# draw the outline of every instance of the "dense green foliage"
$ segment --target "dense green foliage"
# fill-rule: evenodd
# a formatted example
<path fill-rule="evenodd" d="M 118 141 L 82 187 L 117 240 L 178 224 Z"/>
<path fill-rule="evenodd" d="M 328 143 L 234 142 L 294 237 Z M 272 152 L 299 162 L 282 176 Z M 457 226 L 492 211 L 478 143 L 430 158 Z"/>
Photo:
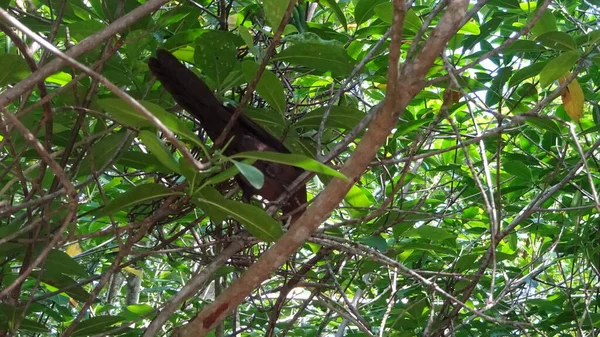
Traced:
<path fill-rule="evenodd" d="M 165 336 L 186 323 L 234 281 L 285 231 L 285 219 L 258 198 L 245 205 L 231 177 L 239 172 L 259 187 L 264 176 L 248 164 L 257 159 L 285 162 L 317 173 L 307 182 L 309 204 L 335 176 L 364 136 L 364 119 L 376 112 L 386 93 L 393 4 L 387 0 L 297 1 L 279 41 L 277 31 L 288 5 L 284 0 L 170 1 L 105 40 L 89 37 L 91 48 L 76 60 L 105 77 L 107 82 L 66 64 L 46 77 L 36 71 L 60 58 L 26 34 L 25 26 L 63 51 L 76 50 L 84 39 L 107 28 L 120 17 L 133 15 L 145 0 L 0 0 L 0 254 L 0 335 L 90 336 L 105 333 L 140 337 L 147 326 L 192 276 L 204 270 L 232 242 L 243 242 L 242 249 L 212 270 L 200 290 L 185 299 L 160 329 Z M 467 19 L 428 72 L 425 89 L 416 94 L 369 167 L 313 237 L 212 333 L 219 337 L 237 332 L 245 336 L 596 336 L 600 331 L 599 293 L 600 261 L 598 140 L 600 72 L 598 12 L 588 1 L 565 0 L 550 4 L 509 0 L 471 1 Z M 238 105 L 265 59 L 266 68 L 243 112 L 285 143 L 294 155 L 223 155 L 151 75 L 146 62 L 158 48 L 167 49 L 195 70 L 226 105 Z M 422 0 L 411 3 L 404 17 L 400 67 L 414 59 L 445 11 L 446 2 Z M 152 113 L 146 116 L 124 99 L 127 94 Z M 30 76 L 39 80 L 35 87 L 19 87 Z M 13 27 L 6 17 L 15 17 L 25 27 Z M 335 147 L 347 137 L 352 137 L 349 146 Z M 272 56 L 266 52 L 273 41 L 278 42 Z"/>

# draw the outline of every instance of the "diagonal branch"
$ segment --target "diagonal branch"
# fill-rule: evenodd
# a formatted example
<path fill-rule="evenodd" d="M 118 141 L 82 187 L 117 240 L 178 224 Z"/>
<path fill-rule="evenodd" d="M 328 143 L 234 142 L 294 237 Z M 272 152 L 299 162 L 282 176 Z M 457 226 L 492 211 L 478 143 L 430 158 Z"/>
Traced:
<path fill-rule="evenodd" d="M 38 43 L 52 52 L 68 64 L 77 69 L 81 70 L 95 79 L 106 87 L 117 96 L 123 100 L 161 131 L 173 146 L 179 150 L 184 158 L 200 171 L 208 168 L 210 164 L 204 164 L 196 160 L 190 152 L 182 143 L 178 141 L 173 132 L 168 128 L 155 116 L 150 112 L 140 103 L 105 77 L 86 66 L 78 62 L 74 58 L 63 52 L 47 41 L 40 37 L 6 12 L 0 9 L 0 19 L 1 19 L 20 29 L 20 30 Z M 19 83 L 22 83 L 37 73 L 37 72 L 31 76 Z"/>
<path fill-rule="evenodd" d="M 104 29 L 88 37 L 64 53 L 71 58 L 76 58 L 89 51 L 97 47 L 100 42 L 107 40 L 136 22 L 141 18 L 148 15 L 159 8 L 169 0 L 150 0 L 120 18 Z M 67 64 L 66 60 L 60 58 L 56 58 L 48 63 L 26 78 L 11 88 L 4 91 L 0 96 L 0 106 L 4 107 L 24 93 L 29 90 L 49 76 L 55 73 Z M 8 12 L 0 7 L 0 13 L 4 18 L 12 16 Z"/>

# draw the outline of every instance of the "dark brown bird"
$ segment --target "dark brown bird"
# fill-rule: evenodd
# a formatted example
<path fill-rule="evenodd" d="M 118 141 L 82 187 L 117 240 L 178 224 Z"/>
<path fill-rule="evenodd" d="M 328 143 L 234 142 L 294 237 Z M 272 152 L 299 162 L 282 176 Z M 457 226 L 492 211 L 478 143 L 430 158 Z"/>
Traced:
<path fill-rule="evenodd" d="M 151 57 L 149 61 L 149 68 L 178 104 L 190 113 L 201 125 L 213 142 L 217 139 L 231 118 L 233 110 L 222 105 L 213 94 L 206 84 L 169 52 L 165 50 L 158 50 L 156 58 Z M 242 113 L 225 139 L 224 144 L 228 144 L 224 152 L 227 156 L 247 151 L 270 151 L 284 153 L 290 153 L 283 143 Z M 255 161 L 254 166 L 262 172 L 265 178 L 263 188 L 256 190 L 240 173 L 235 177 L 242 190 L 244 199 L 249 200 L 253 195 L 257 194 L 270 201 L 276 200 L 304 170 L 286 165 L 263 161 Z M 285 215 L 297 209 L 306 203 L 306 187 L 303 186 L 291 196 L 281 208 Z M 296 211 L 292 217 L 292 223 L 301 215 L 302 211 Z"/>

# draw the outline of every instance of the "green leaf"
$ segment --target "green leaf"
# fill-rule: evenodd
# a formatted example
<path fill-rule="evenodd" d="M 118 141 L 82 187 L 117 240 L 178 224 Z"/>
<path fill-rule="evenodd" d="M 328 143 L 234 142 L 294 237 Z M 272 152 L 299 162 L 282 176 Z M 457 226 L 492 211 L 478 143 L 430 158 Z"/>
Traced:
<path fill-rule="evenodd" d="M 395 136 L 402 136 L 407 134 L 420 128 L 420 127 L 429 123 L 432 121 L 432 118 L 426 118 L 422 119 L 399 123 Z"/>
<path fill-rule="evenodd" d="M 125 130 L 117 133 L 108 135 L 109 136 L 103 138 L 94 144 L 88 154 L 84 157 L 82 165 L 77 175 L 78 177 L 91 174 L 93 168 L 93 171 L 97 171 L 109 164 L 114 159 L 118 159 L 119 153 L 119 149 L 123 143 L 124 144 L 123 148 L 127 148 L 129 143 L 131 142 L 131 138 Z"/>
<path fill-rule="evenodd" d="M 6 242 L 1 245 L 0 246 L 0 256 L 9 256 L 14 254 L 18 254 L 19 252 L 23 252 L 26 248 L 25 244 L 20 244 L 12 242 Z M 8 233 L 11 234 L 13 233 Z"/>
<path fill-rule="evenodd" d="M 505 162 L 503 166 L 503 170 L 508 173 L 514 176 L 526 179 L 527 180 L 531 180 L 532 176 L 531 171 L 527 165 L 520 161 L 516 160 L 512 160 L 509 162 Z"/>
<path fill-rule="evenodd" d="M 245 82 L 244 75 L 241 69 L 241 64 L 238 68 L 236 65 L 236 68 L 230 72 L 226 78 L 225 78 L 221 88 L 222 92 L 237 86 L 242 86 Z M 256 54 L 259 54 L 258 50 Z"/>
<path fill-rule="evenodd" d="M 420 30 L 423 23 L 421 19 L 415 12 L 413 9 L 410 9 L 406 12 L 404 24 L 404 29 L 408 30 L 412 32 L 416 33 Z"/>
<path fill-rule="evenodd" d="M 528 66 L 520 69 L 513 74 L 509 81 L 508 87 L 512 87 L 518 84 L 526 79 L 536 76 L 540 73 L 547 63 L 545 62 L 536 62 Z"/>
<path fill-rule="evenodd" d="M 431 253 L 435 253 L 444 254 L 450 256 L 456 256 L 456 252 L 449 248 L 438 245 L 415 242 L 409 242 L 398 245 L 398 249 L 404 250 L 414 250 L 425 251 Z"/>
<path fill-rule="evenodd" d="M 460 34 L 473 35 L 478 35 L 481 33 L 479 25 L 476 22 L 472 21 L 468 21 L 459 29 L 458 33 Z"/>
<path fill-rule="evenodd" d="M 271 217 L 262 209 L 255 206 L 231 200 L 227 200 L 218 203 L 211 200 L 203 199 L 199 199 L 200 202 L 208 204 L 218 209 L 232 217 L 241 223 L 248 232 L 258 239 L 267 242 L 274 242 L 284 234 L 280 224 Z"/>
<path fill-rule="evenodd" d="M 265 69 L 256 87 L 257 93 L 274 109 L 282 114 L 286 112 L 286 99 L 283 85 L 277 76 L 273 73 Z M 252 61 L 248 60 L 243 62 L 242 63 L 242 68 L 245 79 L 249 83 L 254 79 L 259 67 L 259 65 Z"/>
<path fill-rule="evenodd" d="M 0 87 L 2 87 L 12 83 L 18 82 L 31 74 L 31 71 L 29 67 L 26 62 L 21 56 L 13 54 L 0 54 Z"/>
<path fill-rule="evenodd" d="M 375 14 L 384 22 L 388 24 L 393 24 L 393 4 L 390 2 L 384 2 L 376 5 L 375 10 Z M 421 19 L 416 15 L 415 11 L 411 8 L 406 12 L 404 20 L 404 29 L 415 33 L 418 32 L 422 25 Z"/>
<path fill-rule="evenodd" d="M 264 108 L 265 109 L 255 108 L 248 108 L 244 109 L 243 113 L 264 128 L 270 133 L 277 138 L 282 138 L 289 130 L 289 126 L 286 120 L 282 114 L 270 109 Z"/>
<path fill-rule="evenodd" d="M 550 32 L 557 31 L 558 29 L 556 24 L 556 20 L 554 16 L 550 10 L 546 9 L 539 21 L 532 27 L 531 32 L 532 38 L 535 38 L 545 33 Z M 536 11 L 533 11 L 530 16 L 530 19 L 538 13 Z"/>
<path fill-rule="evenodd" d="M 173 172 L 163 165 L 156 157 L 151 154 L 137 151 L 125 151 L 120 157 L 117 161 L 118 164 L 128 167 L 147 172 L 152 172 L 171 173 Z"/>
<path fill-rule="evenodd" d="M 200 171 L 196 168 L 190 163 L 184 160 L 178 161 L 180 174 L 184 176 L 187 180 L 193 192 L 197 186 L 202 179 L 207 176 L 207 171 Z"/>
<path fill-rule="evenodd" d="M 485 101 L 487 106 L 491 106 L 496 104 L 501 100 L 502 96 L 504 85 L 510 77 L 512 73 L 512 67 L 505 67 L 500 69 L 499 69 L 497 74 L 494 78 L 491 85 L 489 90 L 487 92 Z"/>
<path fill-rule="evenodd" d="M 206 213 L 213 223 L 219 224 L 225 221 L 228 214 L 217 207 L 212 206 L 212 204 L 202 202 L 202 200 L 208 200 L 213 203 L 220 204 L 224 203 L 228 199 L 225 199 L 221 193 L 213 187 L 207 186 L 195 192 L 193 196 L 192 201 L 200 207 Z"/>
<path fill-rule="evenodd" d="M 257 51 L 255 46 L 254 43 L 253 37 L 248 28 L 244 26 L 238 26 L 238 28 L 240 36 L 244 41 L 246 45 L 250 50 L 254 52 Z"/>
<path fill-rule="evenodd" d="M 104 333 L 112 330 L 114 325 L 125 320 L 125 318 L 120 316 L 96 316 L 83 321 L 77 325 L 72 334 L 72 336 L 76 337 L 91 336 Z"/>
<path fill-rule="evenodd" d="M 376 249 L 383 253 L 387 251 L 388 250 L 388 246 L 386 241 L 383 237 L 379 236 L 373 236 L 358 240 L 368 246 Z"/>
<path fill-rule="evenodd" d="M 115 120 L 120 124 L 126 126 L 138 128 L 151 127 L 152 123 L 144 117 L 126 102 L 119 98 L 105 98 L 97 101 L 97 104 Z"/>
<path fill-rule="evenodd" d="M 35 321 L 28 319 L 23 319 L 20 323 L 20 327 L 19 325 L 20 330 L 26 331 L 34 333 L 43 334 L 50 333 L 50 329 L 44 325 Z"/>
<path fill-rule="evenodd" d="M 201 35 L 196 41 L 196 46 L 194 56 L 194 60 L 197 66 L 209 77 L 217 84 L 218 89 L 222 89 L 224 81 L 228 75 L 235 67 L 238 61 L 237 59 L 236 46 L 230 36 L 231 33 L 220 31 L 210 31 Z"/>
<path fill-rule="evenodd" d="M 578 46 L 593 45 L 594 45 L 600 41 L 600 31 L 596 30 L 582 36 L 580 36 L 576 37 L 576 41 Z"/>
<path fill-rule="evenodd" d="M 168 168 L 173 172 L 180 173 L 179 166 L 177 162 L 173 156 L 162 142 L 156 135 L 155 133 L 145 130 L 139 131 L 138 137 L 147 148 L 164 166 Z"/>
<path fill-rule="evenodd" d="M 540 74 L 540 86 L 544 88 L 550 85 L 556 80 L 562 76 L 574 66 L 577 61 L 579 57 L 578 53 L 574 51 L 569 51 L 571 52 L 566 52 L 549 61 L 546 65 L 542 70 Z"/>
<path fill-rule="evenodd" d="M 345 175 L 311 158 L 297 154 L 289 154 L 267 151 L 254 151 L 252 152 L 245 152 L 236 154 L 230 157 L 233 158 L 247 158 L 267 161 L 299 167 L 305 170 L 335 177 L 346 180 L 349 180 Z"/>
<path fill-rule="evenodd" d="M 33 304 L 28 307 L 27 311 L 22 307 L 16 307 L 12 305 L 4 304 L 0 304 L 0 327 L 6 331 L 11 329 L 8 327 L 13 327 L 17 322 L 20 323 L 19 328 L 20 333 L 14 334 L 7 334 L 9 335 L 14 336 L 29 335 L 21 333 L 25 331 L 36 333 L 46 333 L 50 332 L 47 327 L 35 321 L 23 318 L 30 312 L 33 311 L 36 306 L 39 311 L 46 309 L 39 305 Z"/>
<path fill-rule="evenodd" d="M 385 3 L 380 3 L 375 6 L 374 9 L 374 13 L 384 22 L 388 24 L 392 24 L 393 20 L 393 4 L 390 2 L 383 2 Z"/>
<path fill-rule="evenodd" d="M 96 211 L 95 216 L 99 218 L 105 216 L 112 214 L 123 209 L 131 207 L 135 205 L 147 202 L 154 199 L 167 197 L 173 195 L 181 194 L 182 193 L 172 191 L 167 187 L 163 185 L 154 183 L 148 183 L 133 187 L 124 192 L 121 193 L 112 200 L 105 206 L 97 211 Z"/>
<path fill-rule="evenodd" d="M 0 303 L 0 326 L 4 328 L 7 325 L 3 325 L 6 323 L 6 319 L 8 319 L 12 322 L 19 317 L 20 317 L 25 313 L 25 309 L 21 307 L 18 308 L 12 305 L 4 304 L 5 303 Z"/>
<path fill-rule="evenodd" d="M 218 268 L 214 275 L 216 277 L 221 277 L 228 276 L 232 274 L 237 272 L 237 271 L 236 267 L 232 266 L 222 266 Z"/>
<path fill-rule="evenodd" d="M 14 233 L 21 228 L 21 224 L 17 222 L 12 222 L 12 223 L 5 225 L 0 226 L 0 239 L 5 237 Z M 4 248 L 2 243 L 1 245 L 0 243 L 0 256 L 4 256 L 4 251 L 1 251 L 2 248 Z"/>
<path fill-rule="evenodd" d="M 577 50 L 577 44 L 574 38 L 569 34 L 562 32 L 556 31 L 545 33 L 537 37 L 536 40 L 542 43 L 546 47 L 558 50 L 570 51 Z"/>
<path fill-rule="evenodd" d="M 136 314 L 136 316 L 143 317 L 147 316 L 153 313 L 155 310 L 153 307 L 147 304 L 136 304 L 132 305 L 129 305 L 125 308 L 130 312 Z"/>
<path fill-rule="evenodd" d="M 140 128 L 153 127 L 152 123 L 140 114 L 132 107 L 123 101 L 117 98 L 107 98 L 98 102 L 104 110 L 108 112 L 113 119 L 117 120 L 120 124 L 132 127 Z M 189 140 L 194 144 L 203 148 L 204 145 L 189 127 L 183 122 L 160 106 L 150 102 L 144 101 L 138 101 L 142 105 L 158 119 L 171 131 Z"/>
<path fill-rule="evenodd" d="M 458 271 L 462 272 L 468 270 L 476 268 L 477 266 L 475 263 L 480 256 L 479 254 L 467 254 L 460 256 L 458 260 L 455 265 Z"/>
<path fill-rule="evenodd" d="M 239 173 L 239 172 L 238 168 L 234 165 L 229 167 L 223 171 L 207 179 L 204 185 L 215 185 L 228 180 L 230 179 Z"/>
<path fill-rule="evenodd" d="M 338 20 L 342 25 L 345 31 L 347 31 L 347 22 L 346 18 L 344 14 L 338 5 L 336 0 L 322 0 L 321 3 L 330 8 L 331 8 L 335 15 Z"/>
<path fill-rule="evenodd" d="M 186 30 L 180 31 L 176 33 L 167 39 L 163 46 L 164 49 L 171 50 L 182 48 L 192 43 L 200 36 L 207 31 L 203 29 L 188 29 Z"/>
<path fill-rule="evenodd" d="M 69 30 L 72 38 L 78 42 L 99 31 L 106 27 L 106 25 L 100 21 L 96 20 L 85 20 L 83 21 L 78 21 L 68 24 Z"/>
<path fill-rule="evenodd" d="M 557 135 L 561 135 L 560 127 L 554 121 L 543 118 L 537 117 L 527 117 L 526 120 L 527 123 L 535 126 L 544 130 L 548 131 Z"/>
<path fill-rule="evenodd" d="M 364 28 L 361 28 L 356 31 L 354 35 L 355 38 L 370 38 L 375 35 L 384 35 L 385 33 L 389 28 L 389 24 L 386 24 L 382 22 L 381 23 L 373 24 Z"/>
<path fill-rule="evenodd" d="M 373 200 L 370 197 L 369 192 L 354 184 L 347 193 L 344 198 L 345 203 L 352 207 L 349 211 L 353 218 L 358 218 L 366 214 L 366 210 L 374 204 Z"/>
<path fill-rule="evenodd" d="M 358 26 L 370 19 L 374 16 L 375 12 L 375 7 L 380 4 L 388 1 L 386 0 L 360 0 L 356 3 L 354 13 L 355 21 Z"/>
<path fill-rule="evenodd" d="M 287 36 L 295 34 L 300 34 L 297 27 L 291 24 L 289 24 L 285 26 L 283 33 L 284 36 Z M 302 22 L 298 16 L 298 12 L 299 8 L 297 5 L 292 12 L 292 23 L 298 23 L 302 24 Z"/>
<path fill-rule="evenodd" d="M 40 277 L 39 272 L 35 271 L 29 276 L 35 279 L 39 277 L 42 282 L 56 289 L 48 289 L 51 291 L 55 291 L 58 289 L 65 289 L 64 293 L 75 300 L 80 302 L 84 302 L 88 300 L 90 295 L 85 289 L 74 280 L 66 275 L 60 274 L 58 270 L 56 271 L 51 271 L 47 267 Z"/>
<path fill-rule="evenodd" d="M 336 77 L 341 77 L 349 75 L 353 69 L 356 62 L 347 53 L 345 49 L 337 45 L 310 43 L 299 43 L 287 48 L 274 57 L 274 61 L 279 61 L 288 62 L 292 64 L 304 66 L 320 71 L 331 71 L 332 75 Z"/>
<path fill-rule="evenodd" d="M 538 43 L 534 41 L 526 40 L 518 40 L 500 52 L 505 55 L 517 53 L 528 52 L 543 52 L 547 50 Z"/>
<path fill-rule="evenodd" d="M 331 128 L 352 129 L 358 124 L 365 115 L 365 113 L 355 108 L 339 106 L 333 106 L 326 122 L 326 127 Z M 298 128 L 305 127 L 309 127 L 318 130 L 322 119 L 327 107 L 318 108 L 307 113 L 294 124 L 294 127 Z"/>
<path fill-rule="evenodd" d="M 198 137 L 187 124 L 177 118 L 177 117 L 160 106 L 150 102 L 144 101 L 138 101 L 165 125 L 168 129 L 190 141 L 195 145 L 201 147 L 199 148 L 204 148 L 204 143 L 202 143 Z"/>
<path fill-rule="evenodd" d="M 289 4 L 290 0 L 263 0 L 263 7 L 265 15 L 270 26 L 275 30 L 278 28 L 282 20 L 286 10 Z"/>
<path fill-rule="evenodd" d="M 255 167 L 251 165 L 241 162 L 233 160 L 233 162 L 236 167 L 240 172 L 252 186 L 256 189 L 261 189 L 264 184 L 264 176 L 262 172 Z"/>
<path fill-rule="evenodd" d="M 185 47 L 175 50 L 172 54 L 178 59 L 187 63 L 193 64 L 195 61 L 194 62 L 195 51 L 194 47 L 190 46 L 191 45 L 186 45 Z"/>
<path fill-rule="evenodd" d="M 514 9 L 520 9 L 519 1 L 517 0 L 490 0 L 487 5 L 496 6 L 497 6 L 501 8 Z"/>
<path fill-rule="evenodd" d="M 46 267 L 47 269 L 62 273 L 68 275 L 78 276 L 85 277 L 89 277 L 89 275 L 85 268 L 79 264 L 70 256 L 64 252 L 56 249 L 52 249 L 49 253 L 46 260 Z M 42 249 L 40 246 L 40 252 Z"/>
<path fill-rule="evenodd" d="M 62 86 L 66 85 L 68 83 L 72 80 L 72 78 L 71 74 L 64 72 L 58 72 L 46 78 L 45 81 L 48 83 L 56 84 Z"/>
<path fill-rule="evenodd" d="M 425 225 L 420 227 L 408 230 L 404 232 L 402 236 L 409 237 L 425 238 L 426 239 L 438 241 L 442 241 L 447 239 L 451 239 L 456 236 L 442 228 Z"/>

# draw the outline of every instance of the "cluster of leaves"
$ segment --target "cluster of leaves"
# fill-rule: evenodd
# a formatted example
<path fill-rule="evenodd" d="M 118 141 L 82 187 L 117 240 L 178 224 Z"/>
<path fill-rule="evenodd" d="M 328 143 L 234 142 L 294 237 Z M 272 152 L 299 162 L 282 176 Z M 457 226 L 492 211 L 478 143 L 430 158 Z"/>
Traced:
<path fill-rule="evenodd" d="M 281 221 L 267 212 L 262 199 L 243 204 L 230 178 L 239 173 L 258 188 L 263 175 L 249 164 L 254 160 L 267 160 L 298 166 L 317 174 L 308 184 L 310 201 L 337 173 L 365 132 L 359 128 L 385 97 L 393 7 L 389 0 L 297 1 L 273 55 L 266 54 L 288 9 L 289 0 L 172 1 L 145 15 L 107 42 L 93 37 L 120 17 L 134 14 L 143 4 L 135 0 L 0 0 L 0 23 L 6 15 L 17 17 L 20 23 L 65 51 L 85 41 L 95 47 L 77 58 L 117 86 L 122 95 L 69 67 L 45 77 L 37 88 L 8 101 L 4 96 L 54 58 L 19 29 L 0 24 L 0 103 L 0 314 L 0 334 L 86 336 L 109 333 L 136 337 L 200 268 L 214 261 L 230 242 L 243 239 L 245 248 L 219 266 L 200 291 L 181 305 L 162 328 L 165 334 L 188 321 L 284 233 Z M 468 18 L 429 71 L 426 86 L 401 114 L 394 132 L 316 236 L 256 291 L 214 334 L 241 332 L 262 335 L 386 335 L 402 336 L 559 335 L 596 335 L 600 326 L 596 284 L 600 275 L 597 153 L 599 67 L 597 9 L 579 1 L 566 1 L 546 8 L 547 2 L 491 1 L 472 2 Z M 285 143 L 293 155 L 249 153 L 225 157 L 152 77 L 146 62 L 158 47 L 168 50 L 195 70 L 226 104 L 237 105 L 266 59 L 267 64 L 245 113 Z M 445 2 L 416 1 L 403 16 L 401 60 L 413 60 L 443 13 Z M 212 165 L 199 172 L 183 151 Z M 123 95 L 132 97 L 155 118 L 142 115 Z M 341 150 L 335 147 L 350 135 L 352 142 Z M 165 127 L 175 135 L 171 140 L 157 125 Z"/>

